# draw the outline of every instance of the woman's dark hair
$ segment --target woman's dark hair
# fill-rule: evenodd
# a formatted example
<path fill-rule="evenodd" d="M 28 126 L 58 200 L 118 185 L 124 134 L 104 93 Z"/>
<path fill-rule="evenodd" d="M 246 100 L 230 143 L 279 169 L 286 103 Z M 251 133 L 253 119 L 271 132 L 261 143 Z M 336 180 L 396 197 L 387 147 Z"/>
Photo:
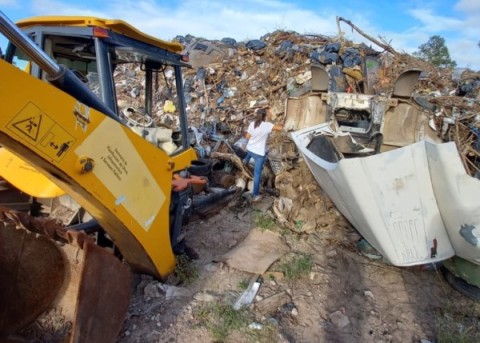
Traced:
<path fill-rule="evenodd" d="M 257 128 L 261 123 L 261 122 L 265 121 L 267 113 L 266 109 L 264 108 L 262 108 L 258 110 L 255 117 L 254 128 Z"/>

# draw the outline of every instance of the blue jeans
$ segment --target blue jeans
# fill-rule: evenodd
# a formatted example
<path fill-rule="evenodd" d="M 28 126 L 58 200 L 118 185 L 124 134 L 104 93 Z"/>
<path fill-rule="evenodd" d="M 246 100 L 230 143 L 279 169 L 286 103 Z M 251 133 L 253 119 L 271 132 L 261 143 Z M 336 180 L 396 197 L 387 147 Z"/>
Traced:
<path fill-rule="evenodd" d="M 246 149 L 246 154 L 243 160 L 243 163 L 246 165 L 248 165 L 250 161 L 251 158 L 253 157 L 251 153 L 247 150 Z"/>
<path fill-rule="evenodd" d="M 243 160 L 245 164 L 248 164 L 251 158 L 253 157 L 254 161 L 254 184 L 253 191 L 252 195 L 255 196 L 259 195 L 260 186 L 262 171 L 266 156 L 262 156 L 251 152 L 247 150 L 247 154 Z"/>

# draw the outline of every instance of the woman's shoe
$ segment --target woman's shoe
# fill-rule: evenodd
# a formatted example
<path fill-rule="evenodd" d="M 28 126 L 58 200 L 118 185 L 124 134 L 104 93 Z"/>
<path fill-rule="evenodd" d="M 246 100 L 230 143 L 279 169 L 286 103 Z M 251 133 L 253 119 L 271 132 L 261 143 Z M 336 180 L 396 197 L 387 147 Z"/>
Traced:
<path fill-rule="evenodd" d="M 262 196 L 261 195 L 257 195 L 253 197 L 252 202 L 257 202 L 261 200 L 262 198 Z"/>

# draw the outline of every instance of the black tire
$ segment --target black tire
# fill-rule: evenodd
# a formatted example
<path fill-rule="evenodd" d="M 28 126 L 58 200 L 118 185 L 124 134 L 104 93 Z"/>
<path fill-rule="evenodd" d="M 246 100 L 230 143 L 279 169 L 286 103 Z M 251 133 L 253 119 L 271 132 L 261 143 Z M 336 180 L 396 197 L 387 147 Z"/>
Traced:
<path fill-rule="evenodd" d="M 244 159 L 246 155 L 246 151 L 235 145 L 232 145 L 232 149 L 235 153 L 236 155 L 242 159 Z"/>
<path fill-rule="evenodd" d="M 445 278 L 452 288 L 464 295 L 475 301 L 480 302 L 480 288 L 479 288 L 468 283 L 464 280 L 462 278 L 458 277 L 446 268 L 444 267 L 444 271 L 443 273 Z"/>
<path fill-rule="evenodd" d="M 190 174 L 197 176 L 210 176 L 211 173 L 212 163 L 209 159 L 199 159 L 197 160 L 193 160 L 192 163 L 191 167 L 187 169 Z"/>

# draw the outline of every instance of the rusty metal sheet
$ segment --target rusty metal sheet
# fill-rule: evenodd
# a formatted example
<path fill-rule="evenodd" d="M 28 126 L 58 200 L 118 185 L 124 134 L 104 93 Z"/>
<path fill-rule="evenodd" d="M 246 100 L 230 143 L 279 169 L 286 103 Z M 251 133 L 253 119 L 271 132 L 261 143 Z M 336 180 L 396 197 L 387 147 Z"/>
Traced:
<path fill-rule="evenodd" d="M 0 265 L 2 269 L 0 276 L 0 337 L 6 337 L 19 331 L 35 320 L 41 314 L 48 309 L 60 309 L 63 321 L 72 323 L 72 328 L 68 335 L 69 342 L 115 342 L 125 318 L 130 300 L 130 273 L 128 267 L 112 254 L 105 249 L 96 245 L 91 237 L 82 232 L 67 230 L 53 221 L 29 216 L 28 214 L 0 208 Z"/>
<path fill-rule="evenodd" d="M 312 65 L 311 67 L 312 79 L 312 91 L 317 92 L 328 92 L 329 77 L 327 72 L 324 67 L 317 65 Z"/>
<path fill-rule="evenodd" d="M 402 147 L 416 142 L 425 139 L 432 142 L 440 143 L 440 139 L 436 133 L 429 126 L 424 113 L 420 111 L 409 102 L 399 102 L 397 106 L 392 107 L 385 113 L 383 131 L 383 144 L 382 151 L 387 150 L 387 146 L 398 147 Z"/>
<path fill-rule="evenodd" d="M 421 73 L 421 70 L 412 69 L 405 71 L 398 76 L 395 82 L 392 97 L 411 97 L 412 93 Z"/>
<path fill-rule="evenodd" d="M 84 254 L 84 265 L 81 275 L 81 280 L 77 298 L 78 300 L 75 319 L 72 330 L 71 343 L 92 342 L 115 342 L 124 322 L 130 301 L 130 275 L 128 267 L 110 253 L 89 241 L 85 241 L 83 246 Z"/>
<path fill-rule="evenodd" d="M 389 109 L 385 114 L 384 118 L 383 137 L 383 144 L 401 147 L 415 142 L 416 132 L 418 131 L 419 119 L 419 111 L 408 103 L 400 103 L 395 107 Z"/>
<path fill-rule="evenodd" d="M 54 242 L 44 236 L 34 234 L 25 230 L 8 227 L 2 222 L 0 226 L 0 264 L 1 268 L 0 279 L 0 336 L 12 334 L 34 321 L 36 317 L 46 310 L 55 298 L 63 282 L 65 266 L 61 253 Z"/>
<path fill-rule="evenodd" d="M 327 104 L 325 96 L 327 94 L 311 94 L 298 98 L 291 98 L 287 99 L 286 110 L 286 116 L 284 126 L 285 130 L 289 131 L 293 130 L 297 130 L 322 123 L 327 120 Z"/>

